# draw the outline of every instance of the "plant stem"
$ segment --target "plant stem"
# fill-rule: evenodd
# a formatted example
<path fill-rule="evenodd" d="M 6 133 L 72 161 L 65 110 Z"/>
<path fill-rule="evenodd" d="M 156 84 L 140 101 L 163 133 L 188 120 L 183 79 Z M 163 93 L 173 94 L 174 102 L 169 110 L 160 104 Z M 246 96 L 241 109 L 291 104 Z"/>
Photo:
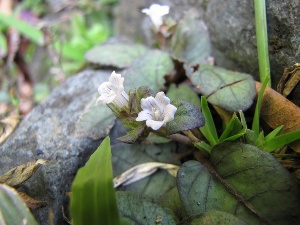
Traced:
<path fill-rule="evenodd" d="M 255 17 L 256 27 L 257 51 L 258 49 L 258 58 L 260 77 L 260 81 L 263 82 L 266 77 L 269 77 L 269 81 L 268 86 L 271 86 L 270 67 L 269 61 L 268 46 L 267 22 L 266 19 L 266 5 L 265 0 L 254 0 Z"/>

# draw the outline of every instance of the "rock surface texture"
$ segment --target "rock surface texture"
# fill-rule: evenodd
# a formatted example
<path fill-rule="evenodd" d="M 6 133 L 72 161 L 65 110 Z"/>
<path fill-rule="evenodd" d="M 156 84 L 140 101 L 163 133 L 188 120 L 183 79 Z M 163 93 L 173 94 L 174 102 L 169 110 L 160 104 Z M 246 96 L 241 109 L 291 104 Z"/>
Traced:
<path fill-rule="evenodd" d="M 76 123 L 92 99 L 97 97 L 97 86 L 108 79 L 110 72 L 103 72 L 85 71 L 65 81 L 65 83 L 55 89 L 49 98 L 33 109 L 31 113 L 23 119 L 15 131 L 0 147 L 0 174 L 14 167 L 32 160 L 36 160 L 40 158 L 48 160 L 29 180 L 22 184 L 19 190 L 25 192 L 35 199 L 46 201 L 48 206 L 37 210 L 34 214 L 40 224 L 48 224 L 48 214 L 51 209 L 54 213 L 54 224 L 68 224 L 63 221 L 62 206 L 64 206 L 66 214 L 68 211 L 68 198 L 65 194 L 70 191 L 70 185 L 79 167 L 83 166 L 90 155 L 99 145 L 101 140 L 95 141 L 89 139 L 76 137 L 75 128 Z"/>
<path fill-rule="evenodd" d="M 194 13 L 205 22 L 208 27 L 211 37 L 213 49 L 213 56 L 215 57 L 216 65 L 229 69 L 252 74 L 257 80 L 259 76 L 256 45 L 255 29 L 254 6 L 254 2 L 246 0 L 225 0 L 221 1 L 217 0 L 160 0 L 156 1 L 148 0 L 132 0 L 129 5 L 126 0 L 121 0 L 115 15 L 116 17 L 115 25 L 117 34 L 131 37 L 134 40 L 142 40 L 146 43 L 151 43 L 150 28 L 151 22 L 144 14 L 139 11 L 143 8 L 148 8 L 153 2 L 170 6 L 170 17 L 177 19 L 181 18 L 185 13 Z M 299 10 L 300 0 L 295 0 L 285 1 L 277 0 L 271 1 L 267 0 L 267 15 L 269 38 L 269 44 L 272 84 L 275 88 L 285 68 L 291 66 L 295 63 L 300 62 L 300 12 Z M 291 98 L 299 105 L 300 86 L 293 91 Z"/>

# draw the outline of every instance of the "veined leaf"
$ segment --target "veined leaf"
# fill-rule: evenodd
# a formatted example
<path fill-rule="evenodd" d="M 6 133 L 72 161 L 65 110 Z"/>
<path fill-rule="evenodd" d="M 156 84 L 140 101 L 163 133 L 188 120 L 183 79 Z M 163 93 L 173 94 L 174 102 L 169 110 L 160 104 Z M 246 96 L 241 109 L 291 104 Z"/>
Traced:
<path fill-rule="evenodd" d="M 251 106 L 256 95 L 255 87 L 255 83 L 252 77 L 248 74 L 236 72 L 224 69 L 220 67 L 214 66 L 207 64 L 201 64 L 197 70 L 188 75 L 192 83 L 197 89 L 197 91 L 207 97 L 207 101 L 224 109 L 231 112 L 235 112 L 239 110 L 246 110 Z"/>
<path fill-rule="evenodd" d="M 177 176 L 177 181 L 179 194 L 185 208 L 189 215 L 203 214 L 213 210 L 217 210 L 233 214 L 247 223 L 253 225 L 269 224 L 280 225 L 297 224 L 300 217 L 300 192 L 298 184 L 291 175 L 271 154 L 261 150 L 254 146 L 237 142 L 225 142 L 214 147 L 211 153 L 210 158 L 212 165 L 207 167 L 200 163 L 195 161 L 186 162 L 179 170 Z"/>
<path fill-rule="evenodd" d="M 73 225 L 97 224 L 116 225 L 120 223 L 113 185 L 112 179 L 113 180 L 111 160 L 110 138 L 108 136 L 92 155 L 86 165 L 79 170 L 72 184 L 72 191 L 70 209 Z"/>

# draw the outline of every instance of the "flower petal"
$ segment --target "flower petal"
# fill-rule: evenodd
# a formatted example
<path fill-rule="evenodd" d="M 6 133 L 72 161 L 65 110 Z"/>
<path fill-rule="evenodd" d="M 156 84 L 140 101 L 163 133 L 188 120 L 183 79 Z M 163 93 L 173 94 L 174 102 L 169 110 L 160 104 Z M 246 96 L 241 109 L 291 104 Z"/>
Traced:
<path fill-rule="evenodd" d="M 153 118 L 152 112 L 148 110 L 144 110 L 140 112 L 139 111 L 138 118 L 137 116 L 136 121 L 152 120 Z"/>
<path fill-rule="evenodd" d="M 112 87 L 111 88 L 115 91 L 119 93 L 123 91 L 124 89 L 123 85 L 124 81 L 124 78 L 120 76 L 122 75 L 120 74 L 116 74 L 114 70 L 109 78 L 109 83 L 110 83 Z"/>
<path fill-rule="evenodd" d="M 155 100 L 151 95 L 150 97 L 144 98 L 141 99 L 141 108 L 144 110 L 149 110 L 151 111 L 153 107 L 155 107 L 156 106 L 155 101 Z"/>
<path fill-rule="evenodd" d="M 157 105 L 159 110 L 163 112 L 165 106 L 169 104 L 170 104 L 170 99 L 167 97 L 166 97 L 164 92 L 158 92 L 155 97 L 156 106 Z"/>
<path fill-rule="evenodd" d="M 164 123 L 165 125 L 168 122 L 173 120 L 174 118 L 175 112 L 176 114 L 177 109 L 174 105 L 170 104 L 169 103 L 166 107 L 165 105 L 164 112 L 165 112 Z"/>
<path fill-rule="evenodd" d="M 154 130 L 158 130 L 160 128 L 164 125 L 164 121 L 157 121 L 151 120 L 147 120 L 146 123 L 147 126 L 150 127 Z"/>

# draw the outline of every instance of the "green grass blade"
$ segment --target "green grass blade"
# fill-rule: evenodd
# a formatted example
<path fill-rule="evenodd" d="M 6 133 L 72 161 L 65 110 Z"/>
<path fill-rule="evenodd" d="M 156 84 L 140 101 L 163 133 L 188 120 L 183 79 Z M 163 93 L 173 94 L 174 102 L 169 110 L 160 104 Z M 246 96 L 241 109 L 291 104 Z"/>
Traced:
<path fill-rule="evenodd" d="M 270 140 L 276 136 L 282 131 L 284 126 L 282 125 L 278 127 L 271 132 L 265 137 L 265 141 L 269 141 Z"/>
<path fill-rule="evenodd" d="M 298 140 L 300 140 L 300 130 L 296 130 L 298 131 L 295 131 L 280 135 L 273 138 L 265 142 L 264 150 L 270 152 L 271 152 L 292 142 Z"/>
<path fill-rule="evenodd" d="M 268 83 L 269 79 L 270 78 L 266 77 L 261 86 L 260 92 L 259 92 L 256 104 L 255 112 L 254 114 L 252 126 L 252 130 L 253 130 L 255 135 L 258 137 L 259 133 L 259 122 L 261 106 L 263 98 L 263 95 L 266 87 Z"/>
<path fill-rule="evenodd" d="M 209 154 L 211 153 L 212 147 L 206 143 L 202 141 L 202 142 L 195 143 L 195 144 L 194 146 L 200 150 L 208 153 Z"/>
<path fill-rule="evenodd" d="M 225 128 L 222 134 L 219 139 L 219 143 L 223 142 L 224 141 L 231 136 L 235 136 L 236 134 L 240 134 L 241 132 L 241 131 L 245 130 L 242 125 L 240 121 L 236 115 L 237 114 L 234 114 L 229 122 Z"/>
<path fill-rule="evenodd" d="M 116 202 L 115 192 L 113 186 L 113 178 L 111 160 L 111 155 L 110 140 L 108 136 L 91 156 L 86 165 L 79 170 L 72 184 L 72 189 L 70 209 L 73 225 L 99 224 L 114 225 L 120 224 L 119 214 Z"/>
<path fill-rule="evenodd" d="M 9 27 L 12 27 L 19 31 L 20 33 L 29 39 L 34 43 L 40 45 L 42 45 L 44 42 L 44 36 L 42 31 L 29 24 L 25 22 L 20 20 L 13 16 L 9 16 L 5 15 L 2 13 L 0 13 L 0 23 L 1 23 Z"/>
<path fill-rule="evenodd" d="M 218 143 L 218 137 L 215 125 L 206 99 L 204 96 L 201 96 L 201 107 L 202 113 L 205 119 L 205 124 L 204 126 L 200 128 L 200 130 L 208 141 L 212 147 Z"/>
<path fill-rule="evenodd" d="M 262 82 L 266 79 L 268 78 L 268 85 L 271 86 L 270 77 L 270 68 L 269 59 L 268 38 L 267 30 L 266 11 L 266 5 L 265 0 L 254 0 L 255 17 L 256 29 L 257 48 L 258 54 L 258 58 L 260 77 L 260 81 Z"/>

